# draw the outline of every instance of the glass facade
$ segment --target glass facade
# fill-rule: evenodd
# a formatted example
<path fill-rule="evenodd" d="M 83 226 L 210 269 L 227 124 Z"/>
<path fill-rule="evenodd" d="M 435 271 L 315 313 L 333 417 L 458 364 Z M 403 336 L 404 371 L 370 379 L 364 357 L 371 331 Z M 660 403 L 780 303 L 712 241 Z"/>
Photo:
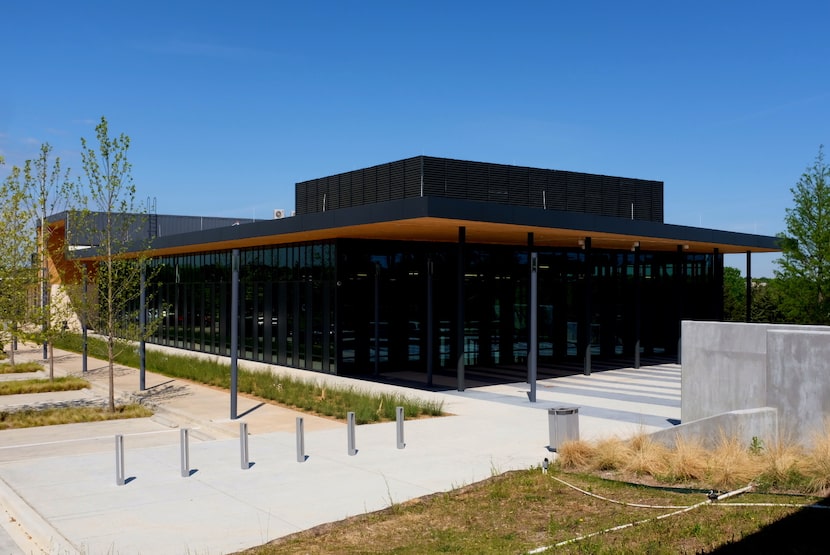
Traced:
<path fill-rule="evenodd" d="M 426 373 L 430 351 L 433 369 L 456 369 L 458 336 L 463 333 L 463 358 L 466 365 L 517 371 L 526 364 L 528 345 L 529 253 L 527 247 L 467 244 L 463 249 L 463 276 L 458 271 L 459 245 L 448 243 L 341 240 L 244 249 L 240 250 L 239 358 L 349 376 L 395 372 Z M 587 348 L 598 358 L 632 357 L 637 344 L 644 356 L 677 354 L 680 319 L 720 319 L 722 308 L 722 255 L 678 252 L 644 252 L 538 248 L 538 358 L 540 366 L 581 358 Z M 157 272 L 149 310 L 159 324 L 150 342 L 224 356 L 230 356 L 231 320 L 231 251 L 155 258 L 152 263 Z M 459 279 L 463 279 L 464 323 L 457 325 Z"/>
<path fill-rule="evenodd" d="M 246 249 L 240 251 L 239 320 L 239 358 L 325 372 L 335 372 L 334 343 L 335 247 L 333 241 Z M 158 326 L 150 341 L 164 345 L 226 356 L 230 356 L 231 334 L 231 301 L 232 251 L 155 258 L 151 261 L 158 286 L 150 293 L 149 316 L 157 318 Z"/>

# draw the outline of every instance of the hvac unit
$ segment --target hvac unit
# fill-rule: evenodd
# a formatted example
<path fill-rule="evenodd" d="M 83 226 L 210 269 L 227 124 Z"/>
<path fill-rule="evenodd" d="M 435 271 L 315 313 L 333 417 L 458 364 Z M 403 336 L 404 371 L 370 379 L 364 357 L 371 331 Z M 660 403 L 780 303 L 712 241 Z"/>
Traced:
<path fill-rule="evenodd" d="M 282 219 L 282 218 L 286 217 L 286 211 L 283 209 L 274 209 L 273 215 L 274 219 Z"/>

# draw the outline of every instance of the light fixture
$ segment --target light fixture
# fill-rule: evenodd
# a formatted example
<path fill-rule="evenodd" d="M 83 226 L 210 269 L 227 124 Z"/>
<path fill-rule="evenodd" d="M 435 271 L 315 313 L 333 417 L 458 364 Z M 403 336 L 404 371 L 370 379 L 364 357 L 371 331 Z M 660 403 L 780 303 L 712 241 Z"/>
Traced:
<path fill-rule="evenodd" d="M 584 239 L 578 239 L 578 244 L 583 250 L 585 247 L 585 243 Z"/>
<path fill-rule="evenodd" d="M 632 246 L 631 251 L 634 252 L 639 246 L 640 248 L 640 243 L 639 241 L 635 241 Z"/>

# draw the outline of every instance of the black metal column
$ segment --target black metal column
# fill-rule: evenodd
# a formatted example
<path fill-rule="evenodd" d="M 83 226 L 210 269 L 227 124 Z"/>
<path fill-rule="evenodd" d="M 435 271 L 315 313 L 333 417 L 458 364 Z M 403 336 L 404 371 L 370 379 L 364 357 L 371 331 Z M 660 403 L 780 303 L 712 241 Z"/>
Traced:
<path fill-rule="evenodd" d="M 42 323 L 43 345 L 42 347 L 43 351 L 42 355 L 44 360 L 48 360 L 48 342 L 46 338 L 48 330 L 50 313 L 48 297 L 48 286 L 49 282 L 48 277 L 48 269 L 45 264 L 45 257 L 44 260 L 44 265 L 42 269 L 42 292 L 41 305 L 43 322 Z"/>
<path fill-rule="evenodd" d="M 635 311 L 634 334 L 634 369 L 640 368 L 641 321 L 641 315 L 642 311 L 641 304 L 641 282 L 640 245 L 634 246 L 634 304 Z"/>
<path fill-rule="evenodd" d="M 81 319 L 82 331 L 82 372 L 85 373 L 88 371 L 88 317 L 89 313 L 88 300 L 88 279 L 86 266 L 84 265 L 82 269 L 83 289 L 82 315 Z"/>
<path fill-rule="evenodd" d="M 684 245 L 677 245 L 677 251 L 674 274 L 675 282 L 675 298 L 677 318 L 677 361 L 680 365 L 681 361 L 682 322 L 684 314 L 684 282 L 685 280 Z"/>
<path fill-rule="evenodd" d="M 528 380 L 530 387 L 528 394 L 530 402 L 536 403 L 537 374 L 538 334 L 537 311 L 538 297 L 537 293 L 538 271 L 538 256 L 536 252 L 532 252 L 530 256 L 530 288 L 529 319 L 530 323 L 529 328 L 528 357 Z"/>
<path fill-rule="evenodd" d="M 465 265 L 464 254 L 466 238 L 466 229 L 463 225 L 458 228 L 457 279 L 457 312 L 456 333 L 457 377 L 457 391 L 465 391 L 465 386 L 464 382 L 465 376 L 464 353 L 465 327 L 465 289 L 464 285 L 465 273 Z"/>
<path fill-rule="evenodd" d="M 379 324 L 380 312 L 379 289 L 380 277 L 380 265 L 375 261 L 374 276 L 374 338 L 374 359 L 373 363 L 374 365 L 373 374 L 375 377 L 379 376 L 380 354 L 380 328 Z"/>
<path fill-rule="evenodd" d="M 592 299 L 592 279 L 593 269 L 591 251 L 591 237 L 585 237 L 583 246 L 585 251 L 584 270 L 584 285 L 585 289 L 584 294 L 585 306 L 584 325 L 583 323 L 584 332 L 583 336 L 584 346 L 584 375 L 591 375 L 591 339 L 593 314 Z"/>
<path fill-rule="evenodd" d="M 146 388 L 146 263 L 142 260 L 140 263 L 140 288 L 139 311 L 139 331 L 140 335 L 139 342 L 139 390 L 143 392 Z"/>
<path fill-rule="evenodd" d="M 538 301 L 537 290 L 537 285 L 538 261 L 537 254 L 534 250 L 534 233 L 528 232 L 527 239 L 529 254 L 530 281 L 528 306 L 529 316 L 528 339 L 528 355 L 527 359 L 528 367 L 528 381 L 530 388 L 528 395 L 530 402 L 536 402 L 536 389 L 538 357 L 538 336 L 537 305 Z"/>
<path fill-rule="evenodd" d="M 230 322 L 231 348 L 231 359 L 230 370 L 231 374 L 230 393 L 230 419 L 233 420 L 237 418 L 238 369 L 238 339 L 239 323 L 239 268 L 240 262 L 239 249 L 232 249 L 232 256 L 231 304 Z"/>
<path fill-rule="evenodd" d="M 746 296 L 745 319 L 746 322 L 751 322 L 752 291 L 752 281 L 751 258 L 751 251 L 746 251 Z"/>
<path fill-rule="evenodd" d="M 427 385 L 432 387 L 433 383 L 434 332 L 433 327 L 433 262 L 430 256 L 427 259 L 427 270 L 426 274 L 427 284 L 426 328 L 426 359 Z"/>

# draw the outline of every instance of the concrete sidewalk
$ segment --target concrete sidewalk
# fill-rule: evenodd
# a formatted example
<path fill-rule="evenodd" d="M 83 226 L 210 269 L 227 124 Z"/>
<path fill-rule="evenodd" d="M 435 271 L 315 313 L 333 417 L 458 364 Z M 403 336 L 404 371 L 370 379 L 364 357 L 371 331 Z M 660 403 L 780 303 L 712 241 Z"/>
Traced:
<path fill-rule="evenodd" d="M 478 481 L 498 472 L 538 465 L 549 454 L 548 408 L 563 406 L 579 406 L 580 437 L 623 436 L 670 427 L 669 419 L 680 419 L 680 367 L 671 364 L 543 380 L 538 383 L 537 403 L 528 403 L 525 382 L 438 393 L 420 391 L 277 367 L 273 370 L 311 379 L 440 400 L 451 416 L 405 422 L 405 449 L 397 449 L 395 422 L 356 427 L 356 456 L 347 454 L 346 424 L 304 414 L 306 462 L 296 462 L 296 412 L 240 396 L 238 421 L 230 421 L 228 392 L 147 373 L 148 393 L 138 393 L 138 371 L 117 369 L 116 390 L 123 399 L 142 394 L 159 407 L 154 418 L 0 432 L 0 501 L 13 520 L 3 525 L 24 553 L 188 553 L 213 554 L 233 552 L 324 523 L 383 508 L 412 498 Z M 89 362 L 93 393 L 82 400 L 106 398 L 106 371 L 102 362 Z M 116 486 L 114 434 L 124 434 L 127 485 Z M 180 477 L 180 426 L 192 428 L 190 447 L 191 476 Z M 60 352 L 57 365 L 60 373 L 80 374 L 80 356 Z M 249 469 L 241 468 L 239 420 L 248 424 Z M 19 351 L 21 359 L 40 359 L 39 349 Z M 0 398 L 5 407 L 22 400 Z"/>

